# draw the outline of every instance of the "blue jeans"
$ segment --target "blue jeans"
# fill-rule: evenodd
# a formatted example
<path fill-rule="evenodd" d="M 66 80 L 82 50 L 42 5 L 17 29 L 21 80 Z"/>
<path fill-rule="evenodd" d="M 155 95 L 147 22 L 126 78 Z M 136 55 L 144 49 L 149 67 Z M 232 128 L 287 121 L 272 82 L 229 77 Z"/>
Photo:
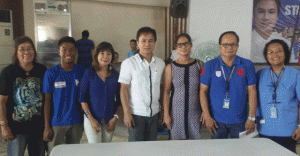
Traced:
<path fill-rule="evenodd" d="M 229 138 L 230 135 L 230 138 L 239 138 L 239 133 L 245 131 L 245 123 L 239 124 L 226 124 L 217 122 L 218 128 L 216 129 L 217 133 L 212 135 L 211 136 L 212 139 L 225 139 Z"/>
<path fill-rule="evenodd" d="M 16 136 L 15 134 L 15 139 L 11 141 L 7 141 L 7 155 L 10 156 L 23 156 L 25 152 L 26 147 L 28 144 L 28 152 L 29 156 L 45 156 L 45 145 L 42 136 L 35 135 L 31 134 L 32 135 L 24 134 L 17 134 Z"/>

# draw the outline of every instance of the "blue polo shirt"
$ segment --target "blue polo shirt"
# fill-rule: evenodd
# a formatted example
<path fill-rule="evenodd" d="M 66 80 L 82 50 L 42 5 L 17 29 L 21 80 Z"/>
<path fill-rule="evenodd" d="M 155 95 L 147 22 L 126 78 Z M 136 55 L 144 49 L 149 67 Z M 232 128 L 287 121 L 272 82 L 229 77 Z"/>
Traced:
<path fill-rule="evenodd" d="M 70 126 L 75 124 L 82 123 L 82 111 L 81 106 L 78 101 L 78 93 L 79 83 L 83 74 L 84 68 L 80 66 L 75 64 L 71 71 L 65 71 L 61 68 L 60 64 L 48 69 L 45 74 L 43 84 L 43 93 L 49 93 L 53 95 L 53 111 L 51 121 L 51 126 Z"/>
<path fill-rule="evenodd" d="M 90 111 L 95 119 L 100 123 L 103 118 L 104 120 L 107 125 L 111 118 L 113 118 L 118 106 L 120 106 L 121 103 L 120 98 L 120 84 L 118 83 L 119 73 L 115 71 L 112 72 L 110 76 L 106 77 L 105 82 L 99 77 L 93 68 L 88 68 L 84 73 L 84 75 L 81 81 L 80 86 L 79 102 L 85 102 L 89 105 Z"/>
<path fill-rule="evenodd" d="M 227 67 L 222 60 L 221 56 L 218 57 L 205 63 L 201 73 L 200 79 L 202 84 L 209 86 L 209 93 L 208 100 L 210 104 L 210 108 L 212 117 L 218 122 L 228 124 L 233 124 L 244 123 L 247 119 L 247 86 L 255 85 L 256 81 L 255 70 L 253 63 L 249 60 L 236 56 L 233 64 L 231 67 Z M 222 71 L 221 66 L 223 67 L 225 74 L 227 80 L 228 80 L 234 64 L 235 68 L 231 79 L 229 82 L 229 93 L 228 97 L 230 100 L 229 109 L 223 108 L 224 100 L 226 97 L 226 83 Z"/>
<path fill-rule="evenodd" d="M 270 109 L 273 105 L 272 103 L 271 105 L 274 88 L 270 86 L 272 81 L 271 74 L 271 67 L 264 68 L 257 73 L 258 83 L 258 98 L 257 117 L 258 121 L 257 124 L 259 133 L 268 136 L 291 137 L 293 133 L 298 127 L 299 120 L 298 119 L 298 104 L 300 97 L 300 71 L 291 67 L 287 66 L 285 69 L 276 92 L 276 102 L 281 102 L 275 105 L 275 107 L 277 110 L 277 118 L 271 118 Z M 275 83 L 279 74 L 277 76 L 272 72 Z"/>
<path fill-rule="evenodd" d="M 130 49 L 127 53 L 127 58 L 131 58 L 129 57 L 134 56 L 134 54 L 132 50 Z M 138 53 L 138 49 L 136 49 L 136 53 Z"/>

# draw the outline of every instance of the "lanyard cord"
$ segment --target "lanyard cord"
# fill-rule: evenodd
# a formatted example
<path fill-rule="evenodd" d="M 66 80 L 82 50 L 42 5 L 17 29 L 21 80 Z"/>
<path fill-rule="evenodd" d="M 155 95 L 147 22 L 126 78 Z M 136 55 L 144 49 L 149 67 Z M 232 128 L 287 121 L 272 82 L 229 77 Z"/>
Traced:
<path fill-rule="evenodd" d="M 276 91 L 278 86 L 283 74 L 285 67 L 286 66 L 284 66 L 281 71 L 277 80 L 275 84 L 273 73 L 275 74 L 275 73 L 272 69 L 271 67 L 270 72 L 272 80 L 272 86 L 274 89 L 273 96 L 272 97 L 274 105 L 275 108 L 276 100 Z"/>
<path fill-rule="evenodd" d="M 233 73 L 234 73 L 235 65 L 234 65 L 232 69 L 228 80 L 226 78 L 224 70 L 222 65 L 221 67 L 224 79 L 226 83 L 226 98 L 228 98 L 229 90 L 229 82 L 232 77 Z"/>

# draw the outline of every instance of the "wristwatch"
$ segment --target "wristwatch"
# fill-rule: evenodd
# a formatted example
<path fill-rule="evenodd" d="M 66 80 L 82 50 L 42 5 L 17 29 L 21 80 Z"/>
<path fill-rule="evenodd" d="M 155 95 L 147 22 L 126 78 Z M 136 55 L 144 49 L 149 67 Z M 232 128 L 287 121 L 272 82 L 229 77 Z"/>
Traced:
<path fill-rule="evenodd" d="M 248 119 L 251 121 L 255 122 L 256 118 L 254 117 L 249 116 Z"/>

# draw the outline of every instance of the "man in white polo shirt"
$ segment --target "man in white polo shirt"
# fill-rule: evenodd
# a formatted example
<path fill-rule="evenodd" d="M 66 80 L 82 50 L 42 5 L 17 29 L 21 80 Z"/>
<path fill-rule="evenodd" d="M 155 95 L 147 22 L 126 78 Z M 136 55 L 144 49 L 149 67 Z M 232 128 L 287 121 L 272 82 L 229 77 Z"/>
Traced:
<path fill-rule="evenodd" d="M 124 112 L 124 123 L 129 129 L 129 141 L 152 141 L 157 139 L 157 129 L 158 119 L 160 91 L 160 87 L 161 79 L 165 64 L 163 60 L 157 57 L 153 56 L 153 52 L 155 47 L 156 39 L 157 39 L 155 30 L 149 27 L 143 27 L 138 30 L 137 35 L 137 44 L 140 50 L 140 53 L 131 57 L 127 59 L 122 62 L 119 80 L 121 84 L 121 91 L 120 89 L 121 100 Z"/>

